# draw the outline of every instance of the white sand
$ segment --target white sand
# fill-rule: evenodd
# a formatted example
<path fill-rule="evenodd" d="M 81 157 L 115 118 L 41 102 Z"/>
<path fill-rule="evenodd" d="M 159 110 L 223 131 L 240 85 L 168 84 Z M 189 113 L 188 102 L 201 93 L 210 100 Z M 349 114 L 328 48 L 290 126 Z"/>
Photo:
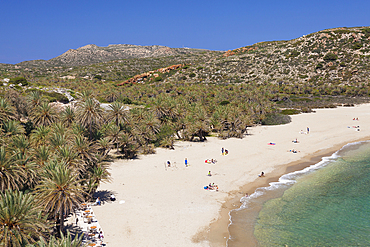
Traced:
<path fill-rule="evenodd" d="M 208 241 L 197 243 L 192 242 L 192 238 L 201 230 L 207 229 L 211 221 L 216 220 L 219 215 L 219 211 L 229 192 L 236 190 L 241 186 L 252 182 L 258 178 L 258 174 L 264 171 L 267 178 L 276 167 L 284 165 L 321 150 L 333 148 L 334 145 L 350 143 L 370 136 L 370 104 L 353 107 L 342 107 L 334 109 L 320 109 L 313 113 L 292 116 L 292 122 L 286 125 L 278 126 L 258 126 L 249 129 L 249 135 L 242 139 L 236 139 L 220 140 L 216 138 L 209 138 L 205 143 L 177 142 L 174 150 L 158 149 L 155 155 L 140 156 L 137 160 L 118 160 L 111 165 L 113 183 L 103 184 L 98 189 L 111 191 L 116 194 L 117 201 L 113 203 L 107 203 L 100 207 L 94 207 L 95 213 L 105 233 L 105 241 L 108 246 L 187 246 L 211 246 Z M 203 186 L 213 183 L 219 185 L 219 192 L 203 190 Z M 205 164 L 204 160 L 213 158 L 218 161 L 215 165 Z M 228 156 L 220 156 L 222 146 L 230 151 Z M 165 170 L 165 163 L 168 159 L 175 167 Z M 299 134 L 301 130 L 306 131 L 306 127 L 310 128 L 310 134 Z M 301 152 L 295 154 L 286 151 L 293 148 Z M 190 166 L 185 168 L 184 161 L 187 157 Z M 352 126 L 360 125 L 360 131 L 356 131 Z M 299 144 L 291 143 L 298 137 Z M 212 172 L 213 176 L 207 177 L 208 170 Z M 270 142 L 275 142 L 275 146 L 266 145 Z M 353 117 L 358 117 L 360 121 L 353 121 Z M 123 204 L 118 203 L 123 200 Z"/>

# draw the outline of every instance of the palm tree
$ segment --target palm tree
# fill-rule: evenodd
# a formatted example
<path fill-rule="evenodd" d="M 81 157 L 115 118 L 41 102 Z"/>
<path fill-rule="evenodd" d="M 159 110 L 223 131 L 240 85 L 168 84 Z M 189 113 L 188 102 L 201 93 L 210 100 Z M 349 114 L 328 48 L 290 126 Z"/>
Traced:
<path fill-rule="evenodd" d="M 4 192 L 0 192 L 0 246 L 11 247 L 20 247 L 35 242 L 47 232 L 48 227 L 49 227 L 45 218 L 41 213 L 41 209 L 34 201 L 34 196 L 17 191 L 8 190 Z"/>
<path fill-rule="evenodd" d="M 32 159 L 32 156 L 18 151 L 14 151 L 12 152 L 16 152 L 13 156 L 13 161 L 17 166 L 22 168 L 23 172 L 23 179 L 22 183 L 19 184 L 19 187 L 24 190 L 24 189 L 33 188 L 37 181 L 38 166 L 36 164 Z"/>
<path fill-rule="evenodd" d="M 30 137 L 35 146 L 40 145 L 45 145 L 47 142 L 50 132 L 51 131 L 49 126 L 41 126 L 43 125 L 39 126 L 31 132 L 31 136 Z"/>
<path fill-rule="evenodd" d="M 145 117 L 146 112 L 147 110 L 143 108 L 134 108 L 130 110 L 131 114 L 133 120 L 138 122 L 144 119 Z"/>
<path fill-rule="evenodd" d="M 31 106 L 33 108 L 37 106 L 41 105 L 42 101 L 42 95 L 40 91 L 31 91 L 27 96 L 27 100 L 28 102 Z"/>
<path fill-rule="evenodd" d="M 209 123 L 209 119 L 205 110 L 202 106 L 198 104 L 191 107 L 185 121 L 186 121 L 186 129 L 185 131 L 192 142 L 195 136 L 199 137 L 200 141 L 202 141 L 206 140 L 206 134 L 209 130 L 210 128 Z"/>
<path fill-rule="evenodd" d="M 31 115 L 31 118 L 35 125 L 38 126 L 42 125 L 45 126 L 51 125 L 53 123 L 57 120 L 57 113 L 54 107 L 53 107 L 46 102 L 42 102 L 40 105 L 35 106 Z"/>
<path fill-rule="evenodd" d="M 95 155 L 97 152 L 97 147 L 91 142 L 87 140 L 88 139 L 81 135 L 76 135 L 74 136 L 73 147 L 74 151 L 76 152 L 80 160 L 82 160 L 87 163 L 88 162 L 93 163 L 96 159 L 95 160 Z"/>
<path fill-rule="evenodd" d="M 27 246 L 28 247 L 82 247 L 87 246 L 87 244 L 83 245 L 82 244 L 83 239 L 84 235 L 82 233 L 80 236 L 76 236 L 73 239 L 69 231 L 67 231 L 67 235 L 65 237 L 63 234 L 59 234 L 61 235 L 61 238 L 56 238 L 55 236 L 51 236 L 49 240 L 50 241 L 47 241 L 43 239 L 34 244 L 35 245 Z"/>
<path fill-rule="evenodd" d="M 127 159 L 128 158 L 132 158 L 136 155 L 139 145 L 133 136 L 134 135 L 125 132 L 121 132 L 118 139 L 121 150 L 121 151 Z"/>
<path fill-rule="evenodd" d="M 73 109 L 69 106 L 67 106 L 61 113 L 61 120 L 67 127 L 71 126 L 75 119 L 75 113 Z"/>
<path fill-rule="evenodd" d="M 26 133 L 25 132 L 24 127 L 22 126 L 20 122 L 13 120 L 8 120 L 3 123 L 3 130 L 6 135 L 9 136 L 20 134 Z"/>
<path fill-rule="evenodd" d="M 84 167 L 84 166 L 78 156 L 78 154 L 74 149 L 72 146 L 67 145 L 65 146 L 61 146 L 56 149 L 56 151 L 57 159 L 60 160 L 67 166 L 71 169 L 75 169 L 79 171 L 81 171 L 85 170 Z"/>
<path fill-rule="evenodd" d="M 15 117 L 16 109 L 10 104 L 8 100 L 7 100 L 2 97 L 0 97 L 0 120 L 1 122 L 5 122 L 7 120 L 11 119 L 15 119 Z"/>
<path fill-rule="evenodd" d="M 83 126 L 89 130 L 89 136 L 90 140 L 92 140 L 92 136 L 93 128 L 97 127 L 102 123 L 103 119 L 103 110 L 100 106 L 100 103 L 94 99 L 90 98 L 85 98 L 83 101 L 79 102 L 79 103 L 77 107 L 77 121 Z"/>
<path fill-rule="evenodd" d="M 48 174 L 44 177 L 43 177 L 39 184 L 35 189 L 35 193 L 36 197 L 45 210 L 50 213 L 54 216 L 60 220 L 59 232 L 63 232 L 65 215 L 66 217 L 72 211 L 74 207 L 78 207 L 79 204 L 84 201 L 85 192 L 80 184 L 81 182 L 78 178 L 79 175 L 62 163 L 56 163 L 53 169 L 47 170 L 45 174 Z"/>
<path fill-rule="evenodd" d="M 143 121 L 148 131 L 153 133 L 156 134 L 159 132 L 160 128 L 160 121 L 154 116 L 153 112 L 150 111 L 149 113 L 148 111 L 143 120 Z"/>
<path fill-rule="evenodd" d="M 106 135 L 111 139 L 112 144 L 116 143 L 117 152 L 119 151 L 119 147 L 118 138 L 120 134 L 121 130 L 120 130 L 119 126 L 111 124 L 110 123 L 107 127 Z"/>
<path fill-rule="evenodd" d="M 85 134 L 86 130 L 81 124 L 74 122 L 73 121 L 72 128 L 72 134 L 77 135 L 83 135 Z"/>
<path fill-rule="evenodd" d="M 23 167 L 19 166 L 13 162 L 13 157 L 9 155 L 9 153 L 5 148 L 3 145 L 1 148 L 0 146 L 0 178 L 1 176 L 0 183 L 0 191 L 4 191 L 8 189 L 10 189 L 14 190 L 19 189 L 19 185 L 23 183 L 25 174 Z"/>
<path fill-rule="evenodd" d="M 109 109 L 110 108 L 107 115 L 108 121 L 114 121 L 117 126 L 118 126 L 126 121 L 127 121 L 127 117 L 126 110 L 124 106 L 121 102 L 115 101 L 109 105 Z"/>
<path fill-rule="evenodd" d="M 110 138 L 106 137 L 97 141 L 97 147 L 100 155 L 104 158 L 107 156 L 112 147 L 110 140 Z"/>
<path fill-rule="evenodd" d="M 109 165 L 108 164 L 103 162 L 99 162 L 88 170 L 89 178 L 87 187 L 89 188 L 89 194 L 92 195 L 96 192 L 97 189 L 101 182 L 110 182 L 111 180 L 110 174 L 108 170 Z"/>
<path fill-rule="evenodd" d="M 49 148 L 49 146 L 41 145 L 36 147 L 35 146 L 33 153 L 34 153 L 34 157 L 36 164 L 42 167 L 49 159 L 51 155 Z"/>
<path fill-rule="evenodd" d="M 160 141 L 160 145 L 163 147 L 171 149 L 174 149 L 174 137 L 170 136 L 168 136 L 164 138 Z"/>
<path fill-rule="evenodd" d="M 27 153 L 25 152 L 28 152 L 31 146 L 30 142 L 28 140 L 25 135 L 17 135 L 12 138 L 12 148 L 15 149 L 15 152 L 23 154 L 23 155 Z"/>

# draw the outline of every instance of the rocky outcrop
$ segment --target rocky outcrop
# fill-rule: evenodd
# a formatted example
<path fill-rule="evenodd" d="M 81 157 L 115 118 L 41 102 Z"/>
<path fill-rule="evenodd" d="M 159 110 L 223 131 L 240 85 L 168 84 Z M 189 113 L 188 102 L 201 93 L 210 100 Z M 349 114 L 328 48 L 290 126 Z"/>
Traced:
<path fill-rule="evenodd" d="M 170 56 L 182 54 L 189 54 L 201 52 L 206 50 L 199 49 L 179 48 L 172 48 L 164 46 L 155 45 L 151 46 L 143 46 L 123 44 L 110 45 L 106 47 L 100 47 L 93 44 L 91 44 L 75 49 L 71 49 L 59 56 L 49 60 L 33 60 L 20 63 L 23 66 L 29 66 L 27 65 L 49 67 L 54 66 L 78 66 L 106 62 L 114 60 L 136 58 L 142 58 L 157 57 Z"/>
<path fill-rule="evenodd" d="M 184 66 L 184 64 L 176 64 L 178 65 L 173 65 L 168 67 L 162 68 L 152 71 L 147 72 L 142 74 L 136 75 L 128 80 L 125 81 L 118 84 L 118 86 L 121 86 L 125 84 L 133 83 L 137 83 L 147 79 L 147 78 L 152 76 L 156 77 L 160 76 L 156 73 L 158 72 L 163 74 L 166 73 L 170 72 L 172 70 L 178 69 Z"/>

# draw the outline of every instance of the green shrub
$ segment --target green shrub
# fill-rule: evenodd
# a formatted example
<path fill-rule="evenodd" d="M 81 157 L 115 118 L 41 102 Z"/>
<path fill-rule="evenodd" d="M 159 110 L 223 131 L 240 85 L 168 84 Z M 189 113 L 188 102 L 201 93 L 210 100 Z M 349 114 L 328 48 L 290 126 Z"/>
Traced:
<path fill-rule="evenodd" d="M 262 120 L 262 124 L 265 125 L 277 125 L 286 124 L 291 122 L 291 118 L 289 115 L 285 115 L 277 113 L 270 113 L 266 115 L 265 119 Z"/>
<path fill-rule="evenodd" d="M 123 100 L 118 100 L 124 104 L 133 104 L 132 100 L 131 100 L 127 97 L 125 98 L 121 99 Z"/>
<path fill-rule="evenodd" d="M 74 91 L 70 90 L 68 90 L 68 91 L 73 98 L 76 98 L 76 95 Z"/>
<path fill-rule="evenodd" d="M 334 61 L 338 59 L 338 56 L 336 54 L 332 53 L 328 53 L 322 58 L 326 61 Z"/>
<path fill-rule="evenodd" d="M 174 135 L 175 131 L 170 125 L 166 124 L 164 124 L 160 129 L 158 133 L 156 135 L 156 139 L 155 146 L 160 146 L 160 142 L 167 137 L 170 137 Z"/>
<path fill-rule="evenodd" d="M 100 75 L 95 75 L 94 78 L 98 80 L 101 80 L 102 78 L 102 76 Z"/>
<path fill-rule="evenodd" d="M 98 96 L 97 98 L 100 103 L 109 103 L 105 98 Z"/>
<path fill-rule="evenodd" d="M 32 89 L 28 89 L 27 88 L 26 93 L 34 91 L 39 91 L 43 97 L 47 99 L 50 102 L 56 102 L 58 101 L 62 103 L 68 103 L 69 101 L 67 97 L 62 94 L 55 92 L 48 92 L 41 90 L 33 88 Z"/>
<path fill-rule="evenodd" d="M 197 75 L 195 73 L 191 73 L 190 75 L 189 73 L 189 77 L 193 78 L 194 77 Z"/>
<path fill-rule="evenodd" d="M 324 67 L 322 63 L 318 63 L 316 66 L 316 69 L 322 69 Z"/>
<path fill-rule="evenodd" d="M 295 115 L 300 113 L 302 111 L 295 109 L 285 109 L 281 111 L 281 114 L 284 115 Z"/>
<path fill-rule="evenodd" d="M 21 83 L 23 87 L 24 86 L 25 86 L 29 85 L 27 81 L 24 77 L 14 77 L 16 78 L 11 78 L 9 82 L 11 84 L 19 85 L 17 84 Z"/>
<path fill-rule="evenodd" d="M 220 105 L 226 105 L 230 103 L 229 101 L 225 100 L 221 102 L 220 101 Z"/>
<path fill-rule="evenodd" d="M 357 50 L 361 48 L 362 46 L 362 45 L 360 42 L 356 42 L 352 47 L 352 49 Z"/>
<path fill-rule="evenodd" d="M 351 31 L 344 29 L 337 29 L 339 30 L 334 30 L 334 33 L 341 34 L 350 33 Z"/>
<path fill-rule="evenodd" d="M 296 57 L 301 54 L 300 53 L 300 52 L 294 50 L 294 52 L 293 50 L 290 54 L 290 57 Z"/>
<path fill-rule="evenodd" d="M 364 28 L 363 31 L 364 32 L 366 37 L 370 36 L 370 28 Z"/>
<path fill-rule="evenodd" d="M 162 77 L 158 76 L 157 78 L 156 76 L 154 80 L 155 82 L 162 81 Z"/>
<path fill-rule="evenodd" d="M 55 92 L 43 92 L 43 94 L 49 101 L 50 102 L 54 102 L 58 101 L 62 103 L 68 103 L 69 101 L 67 97 L 62 94 Z"/>

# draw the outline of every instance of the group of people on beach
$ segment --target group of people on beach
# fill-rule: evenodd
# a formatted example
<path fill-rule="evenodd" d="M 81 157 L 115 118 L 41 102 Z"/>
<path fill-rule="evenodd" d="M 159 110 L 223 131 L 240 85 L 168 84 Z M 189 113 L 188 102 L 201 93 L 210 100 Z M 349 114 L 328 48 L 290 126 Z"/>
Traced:
<path fill-rule="evenodd" d="M 204 189 L 209 190 L 214 190 L 218 191 L 219 187 L 218 189 L 218 185 L 216 185 L 213 183 L 209 183 L 209 185 L 204 187 Z"/>
<path fill-rule="evenodd" d="M 210 163 L 214 164 L 218 161 L 215 159 L 208 159 L 204 161 L 206 162 L 204 163 L 212 164 Z"/>
<path fill-rule="evenodd" d="M 308 126 L 306 129 L 306 132 L 305 132 L 302 130 L 298 133 L 302 134 L 309 134 L 310 130 Z"/>
<path fill-rule="evenodd" d="M 226 148 L 225 150 L 222 146 L 221 151 L 221 155 L 228 155 L 228 151 L 229 152 Z"/>

